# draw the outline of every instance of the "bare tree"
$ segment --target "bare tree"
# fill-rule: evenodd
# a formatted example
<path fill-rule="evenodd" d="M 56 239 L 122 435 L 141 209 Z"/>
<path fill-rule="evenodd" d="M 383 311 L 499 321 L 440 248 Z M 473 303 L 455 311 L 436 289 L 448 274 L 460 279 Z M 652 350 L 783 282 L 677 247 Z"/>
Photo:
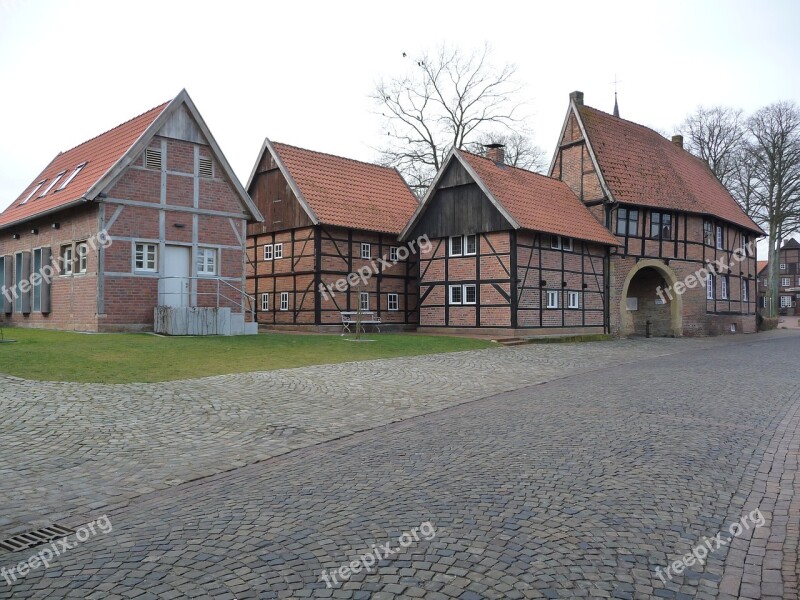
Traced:
<path fill-rule="evenodd" d="M 769 233 L 767 315 L 774 318 L 778 313 L 778 273 L 779 255 L 782 239 L 800 230 L 800 110 L 793 102 L 779 102 L 760 109 L 747 120 L 747 132 L 752 141 L 747 148 L 747 155 L 752 167 L 751 216 Z"/>
<path fill-rule="evenodd" d="M 372 95 L 385 119 L 387 142 L 381 150 L 381 163 L 398 168 L 412 188 L 420 194 L 427 188 L 449 150 L 454 147 L 461 149 L 481 133 L 492 129 L 513 133 L 522 130 L 521 104 L 516 99 L 521 88 L 514 81 L 516 68 L 510 64 L 497 68 L 491 63 L 491 49 L 486 45 L 481 51 L 466 53 L 459 49 L 443 46 L 415 61 L 407 75 L 378 83 Z"/>
<path fill-rule="evenodd" d="M 532 137 L 523 132 L 500 132 L 496 133 L 483 133 L 478 136 L 478 141 L 468 144 L 466 149 L 477 154 L 483 153 L 485 144 L 502 144 L 505 148 L 505 158 L 507 164 L 524 169 L 537 172 L 544 172 L 548 166 L 546 159 L 545 151 L 534 143 Z"/>
<path fill-rule="evenodd" d="M 679 128 L 685 137 L 688 150 L 706 162 L 723 185 L 730 189 L 736 176 L 746 129 L 741 109 L 719 106 L 708 108 L 700 106 L 695 112 L 688 116 Z"/>

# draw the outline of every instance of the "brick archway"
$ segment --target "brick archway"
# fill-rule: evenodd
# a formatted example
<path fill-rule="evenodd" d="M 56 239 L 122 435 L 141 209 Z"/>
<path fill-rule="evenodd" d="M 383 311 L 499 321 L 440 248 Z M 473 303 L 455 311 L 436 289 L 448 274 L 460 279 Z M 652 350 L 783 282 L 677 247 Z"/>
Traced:
<path fill-rule="evenodd" d="M 626 336 L 641 332 L 637 331 L 633 312 L 628 309 L 627 304 L 631 284 L 635 279 L 639 282 L 649 274 L 655 272 L 660 276 L 662 289 L 669 287 L 673 289 L 678 280 L 673 270 L 662 261 L 654 259 L 646 259 L 638 262 L 628 273 L 623 286 L 619 304 L 620 318 L 620 335 Z M 679 337 L 683 335 L 682 320 L 682 297 L 672 292 L 672 299 L 664 293 L 669 314 L 669 322 L 666 326 L 669 335 Z M 646 301 L 656 302 L 656 286 L 651 281 L 643 284 L 648 287 Z M 645 304 L 642 308 L 649 306 Z"/>

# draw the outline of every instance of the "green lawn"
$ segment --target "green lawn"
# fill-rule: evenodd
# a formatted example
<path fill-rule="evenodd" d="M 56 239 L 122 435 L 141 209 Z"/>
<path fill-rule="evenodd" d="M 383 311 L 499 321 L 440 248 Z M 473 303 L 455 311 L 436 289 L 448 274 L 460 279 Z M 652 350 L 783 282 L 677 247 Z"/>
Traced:
<path fill-rule="evenodd" d="M 316 335 L 277 333 L 232 337 L 180 337 L 168 338 L 145 334 L 87 334 L 20 328 L 7 328 L 3 330 L 5 339 L 16 339 L 17 343 L 0 343 L 0 373 L 31 379 L 58 381 L 120 383 L 162 381 L 231 373 L 269 370 L 310 365 L 478 349 L 497 346 L 491 342 L 476 339 L 408 334 L 369 334 L 364 337 L 372 342 L 351 342 L 338 335 Z"/>

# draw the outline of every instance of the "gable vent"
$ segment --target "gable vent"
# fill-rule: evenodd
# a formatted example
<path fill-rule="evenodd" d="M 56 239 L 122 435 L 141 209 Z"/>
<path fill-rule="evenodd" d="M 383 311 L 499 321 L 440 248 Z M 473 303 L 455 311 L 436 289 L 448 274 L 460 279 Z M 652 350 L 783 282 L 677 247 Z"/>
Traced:
<path fill-rule="evenodd" d="M 200 177 L 213 178 L 213 164 L 212 159 L 208 158 L 200 157 L 198 167 L 199 175 Z"/>
<path fill-rule="evenodd" d="M 0 542 L 0 548 L 9 551 L 18 551 L 37 546 L 70 535 L 74 530 L 55 524 L 50 526 L 17 535 Z"/>
<path fill-rule="evenodd" d="M 161 170 L 162 166 L 162 154 L 160 150 L 152 149 L 149 148 L 145 150 L 145 167 L 149 169 Z"/>

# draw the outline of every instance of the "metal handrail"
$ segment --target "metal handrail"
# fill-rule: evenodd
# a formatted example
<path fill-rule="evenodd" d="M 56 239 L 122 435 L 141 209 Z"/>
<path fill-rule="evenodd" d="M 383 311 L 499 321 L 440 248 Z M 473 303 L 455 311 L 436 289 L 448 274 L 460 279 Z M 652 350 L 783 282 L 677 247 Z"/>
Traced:
<path fill-rule="evenodd" d="M 205 296 L 212 295 L 216 296 L 216 308 L 219 309 L 220 297 L 229 302 L 240 307 L 243 312 L 249 311 L 254 323 L 256 319 L 255 314 L 255 297 L 227 281 L 219 277 L 179 276 L 165 276 L 159 278 L 159 298 L 163 296 L 179 294 L 183 305 L 184 294 L 188 295 L 188 299 L 191 301 L 192 291 L 184 292 L 183 288 L 178 292 L 170 292 L 162 291 L 161 287 L 161 282 L 168 279 L 177 279 L 183 281 L 216 281 L 216 292 L 201 292 L 195 288 L 194 293 L 197 296 Z M 238 301 L 220 292 L 220 283 L 225 284 L 241 296 L 241 300 Z"/>

